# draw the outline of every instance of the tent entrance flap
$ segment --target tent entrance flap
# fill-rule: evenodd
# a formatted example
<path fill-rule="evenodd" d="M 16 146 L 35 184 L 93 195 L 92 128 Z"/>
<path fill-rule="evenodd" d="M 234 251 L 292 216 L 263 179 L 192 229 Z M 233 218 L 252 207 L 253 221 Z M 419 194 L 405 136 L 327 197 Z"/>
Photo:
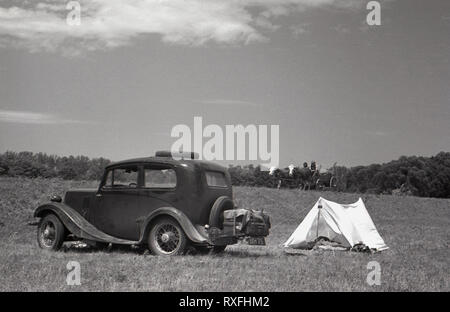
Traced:
<path fill-rule="evenodd" d="M 332 219 L 326 211 L 322 209 L 318 209 L 317 214 L 311 227 L 306 237 L 306 243 L 310 244 L 315 241 L 320 237 L 325 237 L 331 241 L 339 243 L 344 247 L 352 247 L 348 241 L 339 229 L 339 228 Z"/>

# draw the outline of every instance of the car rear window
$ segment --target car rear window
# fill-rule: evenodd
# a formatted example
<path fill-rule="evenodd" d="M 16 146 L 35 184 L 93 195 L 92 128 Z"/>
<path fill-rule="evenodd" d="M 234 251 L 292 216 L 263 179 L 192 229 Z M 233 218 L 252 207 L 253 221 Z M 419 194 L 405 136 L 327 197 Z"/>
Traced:
<path fill-rule="evenodd" d="M 174 170 L 169 168 L 165 169 L 145 168 L 145 173 L 144 180 L 145 178 L 144 186 L 147 188 L 172 188 L 176 187 L 177 181 L 176 174 Z"/>
<path fill-rule="evenodd" d="M 225 175 L 223 172 L 213 171 L 206 171 L 205 173 L 208 186 L 219 187 L 228 187 Z"/>

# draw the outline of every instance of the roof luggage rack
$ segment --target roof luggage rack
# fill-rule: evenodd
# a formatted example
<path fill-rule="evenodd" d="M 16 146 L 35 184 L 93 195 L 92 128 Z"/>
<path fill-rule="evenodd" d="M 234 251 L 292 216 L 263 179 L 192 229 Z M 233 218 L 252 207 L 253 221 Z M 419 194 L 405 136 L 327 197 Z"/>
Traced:
<path fill-rule="evenodd" d="M 194 152 L 181 152 L 163 151 L 158 151 L 155 153 L 155 157 L 162 157 L 176 159 L 186 159 L 184 158 L 191 159 L 199 159 L 199 154 Z"/>

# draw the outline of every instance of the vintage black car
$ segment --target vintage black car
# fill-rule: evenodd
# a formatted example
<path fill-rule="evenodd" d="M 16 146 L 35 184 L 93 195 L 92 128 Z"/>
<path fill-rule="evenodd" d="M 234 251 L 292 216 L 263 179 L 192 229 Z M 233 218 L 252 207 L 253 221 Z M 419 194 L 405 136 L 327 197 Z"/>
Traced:
<path fill-rule="evenodd" d="M 41 248 L 52 250 L 59 250 L 65 240 L 82 240 L 91 245 L 101 246 L 110 244 L 148 246 L 151 252 L 158 255 L 168 255 L 183 254 L 189 245 L 199 250 L 222 251 L 227 245 L 234 244 L 242 239 L 253 244 L 265 244 L 264 237 L 269 234 L 270 222 L 268 216 L 262 212 L 237 208 L 234 203 L 230 176 L 227 169 L 212 162 L 199 160 L 195 153 L 174 153 L 162 151 L 156 153 L 154 157 L 150 157 L 120 161 L 107 166 L 98 189 L 76 189 L 67 191 L 64 198 L 54 195 L 49 203 L 39 206 L 35 211 L 34 216 L 40 218 L 37 234 L 38 243 Z"/>

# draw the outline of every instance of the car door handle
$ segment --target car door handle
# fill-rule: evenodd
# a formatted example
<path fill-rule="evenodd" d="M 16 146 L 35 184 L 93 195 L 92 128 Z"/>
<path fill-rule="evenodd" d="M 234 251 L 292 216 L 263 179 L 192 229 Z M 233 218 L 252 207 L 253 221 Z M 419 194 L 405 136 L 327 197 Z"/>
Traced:
<path fill-rule="evenodd" d="M 97 195 L 95 196 L 100 198 L 104 196 L 101 194 L 95 194 Z"/>

